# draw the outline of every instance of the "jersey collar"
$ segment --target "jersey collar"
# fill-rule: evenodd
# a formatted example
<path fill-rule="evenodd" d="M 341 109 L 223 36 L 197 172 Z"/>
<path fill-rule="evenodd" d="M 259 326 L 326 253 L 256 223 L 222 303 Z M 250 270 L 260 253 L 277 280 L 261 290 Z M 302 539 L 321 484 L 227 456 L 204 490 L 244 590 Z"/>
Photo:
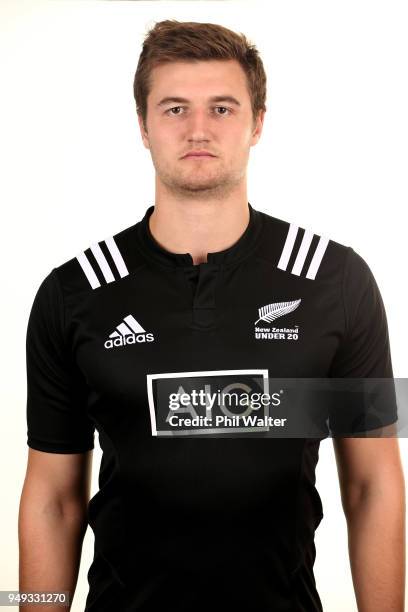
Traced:
<path fill-rule="evenodd" d="M 247 257 L 255 248 L 259 239 L 263 225 L 263 216 L 261 212 L 254 209 L 248 201 L 250 217 L 249 222 L 244 232 L 238 240 L 230 247 L 222 251 L 209 253 L 207 255 L 207 262 L 214 264 L 228 264 L 237 262 Z M 137 225 L 137 232 L 138 240 L 144 254 L 150 259 L 165 266 L 173 267 L 177 266 L 186 267 L 190 267 L 194 265 L 192 257 L 190 253 L 173 253 L 161 247 L 154 238 L 149 227 L 149 219 L 154 210 L 154 204 L 146 210 L 143 218 Z"/>

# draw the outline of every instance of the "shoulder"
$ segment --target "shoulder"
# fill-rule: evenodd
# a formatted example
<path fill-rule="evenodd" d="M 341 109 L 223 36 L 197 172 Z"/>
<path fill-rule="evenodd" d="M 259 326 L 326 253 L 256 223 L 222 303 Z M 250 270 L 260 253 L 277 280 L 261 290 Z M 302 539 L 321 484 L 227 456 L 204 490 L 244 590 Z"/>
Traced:
<path fill-rule="evenodd" d="M 292 278 L 301 278 L 311 281 L 328 280 L 343 274 L 347 261 L 352 260 L 355 253 L 351 247 L 337 241 L 312 227 L 304 227 L 295 221 L 284 220 L 259 211 L 263 219 L 263 231 L 257 255 L 267 260 L 281 273 Z"/>
<path fill-rule="evenodd" d="M 126 280 L 135 270 L 144 265 L 144 261 L 136 247 L 136 236 L 138 223 L 110 235 L 92 240 L 69 259 L 55 266 L 51 273 L 56 278 L 64 292 L 70 295 L 81 293 L 92 293 L 104 287 L 112 287 Z"/>

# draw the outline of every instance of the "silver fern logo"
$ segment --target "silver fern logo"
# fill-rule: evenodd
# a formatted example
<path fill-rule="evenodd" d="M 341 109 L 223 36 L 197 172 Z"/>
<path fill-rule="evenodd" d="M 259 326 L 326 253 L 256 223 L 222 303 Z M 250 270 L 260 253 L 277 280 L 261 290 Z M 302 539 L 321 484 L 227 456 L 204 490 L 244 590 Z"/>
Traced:
<path fill-rule="evenodd" d="M 287 314 L 293 311 L 300 305 L 301 299 L 283 302 L 274 303 L 258 308 L 259 318 L 255 323 L 256 324 L 261 320 L 265 322 L 269 323 L 277 318 Z"/>
<path fill-rule="evenodd" d="M 270 324 L 277 319 L 296 310 L 301 302 L 301 298 L 296 300 L 279 302 L 266 305 L 262 307 L 258 308 L 258 318 L 255 322 L 255 339 L 271 339 L 298 340 L 299 334 L 299 329 L 297 325 L 293 328 L 279 328 L 272 326 L 268 326 L 258 327 L 258 323 L 262 321 L 265 324 Z"/>

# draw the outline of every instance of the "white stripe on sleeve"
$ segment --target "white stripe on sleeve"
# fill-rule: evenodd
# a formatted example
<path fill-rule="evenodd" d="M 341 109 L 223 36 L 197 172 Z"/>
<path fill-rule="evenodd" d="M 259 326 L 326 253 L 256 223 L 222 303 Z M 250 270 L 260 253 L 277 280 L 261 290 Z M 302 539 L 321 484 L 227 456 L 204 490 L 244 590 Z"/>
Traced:
<path fill-rule="evenodd" d="M 91 265 L 84 252 L 80 252 L 76 257 L 84 272 L 90 284 L 93 289 L 100 287 L 100 283 Z"/>
<path fill-rule="evenodd" d="M 121 254 L 114 240 L 113 236 L 112 236 L 105 239 L 105 242 L 114 261 L 121 278 L 129 274 L 128 270 Z"/>
<path fill-rule="evenodd" d="M 99 243 L 96 243 L 91 246 L 91 250 L 100 268 L 107 283 L 115 281 L 115 279 L 107 261 L 100 247 Z"/>
<path fill-rule="evenodd" d="M 288 232 L 283 250 L 277 267 L 282 270 L 286 270 L 293 248 L 296 238 L 298 230 L 298 226 L 291 223 Z"/>
<path fill-rule="evenodd" d="M 316 274 L 318 270 L 329 241 L 329 238 L 321 236 L 318 244 L 310 264 L 306 277 L 310 279 L 315 279 Z"/>
<path fill-rule="evenodd" d="M 295 261 L 292 270 L 291 269 L 292 274 L 300 275 L 311 243 L 314 235 L 314 233 L 309 230 L 305 230 L 301 244 Z"/>

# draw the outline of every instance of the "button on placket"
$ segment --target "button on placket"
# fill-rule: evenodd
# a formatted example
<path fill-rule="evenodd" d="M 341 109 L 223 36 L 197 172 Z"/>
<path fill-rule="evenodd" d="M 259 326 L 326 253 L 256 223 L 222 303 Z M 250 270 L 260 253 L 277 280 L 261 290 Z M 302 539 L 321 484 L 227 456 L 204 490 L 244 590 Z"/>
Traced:
<path fill-rule="evenodd" d="M 198 269 L 198 276 L 195 289 L 193 296 L 192 313 L 193 318 L 192 321 L 193 326 L 198 329 L 205 329 L 213 326 L 215 321 L 215 292 L 219 270 L 219 265 L 210 263 L 200 263 Z"/>

